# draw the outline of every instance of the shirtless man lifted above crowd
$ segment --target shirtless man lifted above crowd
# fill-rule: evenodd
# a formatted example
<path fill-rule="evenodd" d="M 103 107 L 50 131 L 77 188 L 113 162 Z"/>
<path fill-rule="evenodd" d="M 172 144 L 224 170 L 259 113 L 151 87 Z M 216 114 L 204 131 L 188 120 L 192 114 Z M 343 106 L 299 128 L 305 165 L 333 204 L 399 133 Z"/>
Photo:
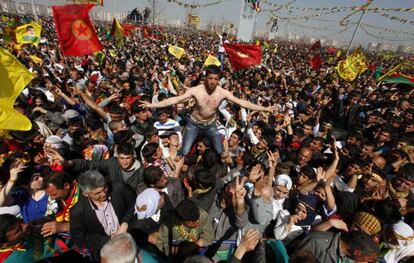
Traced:
<path fill-rule="evenodd" d="M 151 103 L 141 100 L 142 106 L 150 108 L 162 108 L 187 101 L 193 97 L 195 100 L 195 106 L 185 128 L 184 133 L 183 143 L 178 153 L 179 156 L 184 156 L 188 154 L 194 141 L 195 141 L 198 135 L 206 135 L 211 141 L 216 151 L 220 156 L 223 152 L 223 146 L 216 125 L 216 113 L 219 106 L 224 99 L 239 105 L 244 108 L 256 111 L 263 111 L 272 112 L 273 108 L 256 105 L 248 101 L 237 98 L 229 91 L 218 86 L 220 74 L 220 68 L 212 65 L 207 67 L 206 72 L 206 77 L 203 84 L 188 89 L 183 95 L 172 97 L 157 103 Z"/>

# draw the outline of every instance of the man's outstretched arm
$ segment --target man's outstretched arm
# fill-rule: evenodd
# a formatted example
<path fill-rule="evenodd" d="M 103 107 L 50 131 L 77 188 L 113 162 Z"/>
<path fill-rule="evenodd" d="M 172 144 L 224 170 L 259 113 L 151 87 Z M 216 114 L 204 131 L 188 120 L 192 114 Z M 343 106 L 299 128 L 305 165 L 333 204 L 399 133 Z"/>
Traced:
<path fill-rule="evenodd" d="M 226 98 L 230 101 L 234 103 L 239 105 L 244 108 L 256 111 L 261 111 L 272 112 L 274 108 L 270 107 L 266 107 L 254 104 L 246 100 L 243 100 L 236 97 L 230 92 L 227 91 L 226 94 Z"/>
<path fill-rule="evenodd" d="M 154 103 L 150 103 L 146 101 L 139 101 L 142 103 L 139 105 L 147 108 L 162 108 L 177 104 L 178 103 L 184 102 L 189 99 L 193 96 L 193 91 L 192 89 L 188 89 L 183 95 L 171 97 L 160 102 Z"/>

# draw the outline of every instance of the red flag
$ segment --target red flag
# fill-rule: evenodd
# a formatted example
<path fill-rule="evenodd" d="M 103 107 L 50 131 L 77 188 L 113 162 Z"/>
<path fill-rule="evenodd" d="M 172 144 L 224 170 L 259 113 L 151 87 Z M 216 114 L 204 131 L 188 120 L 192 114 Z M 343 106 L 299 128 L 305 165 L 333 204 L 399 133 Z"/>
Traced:
<path fill-rule="evenodd" d="M 125 36 L 130 36 L 132 31 L 136 30 L 139 27 L 133 24 L 130 24 L 126 23 L 122 25 L 122 26 L 124 33 Z"/>
<path fill-rule="evenodd" d="M 313 70 L 318 70 L 321 66 L 322 62 L 321 59 L 320 54 L 315 54 L 310 60 L 310 64 Z"/>
<path fill-rule="evenodd" d="M 98 38 L 89 17 L 89 11 L 95 6 L 92 4 L 73 4 L 69 5 L 52 6 L 54 21 L 62 53 L 67 56 L 81 56 L 94 53 L 95 52 L 104 49 Z"/>
<path fill-rule="evenodd" d="M 225 43 L 224 47 L 229 57 L 230 62 L 233 68 L 237 70 L 251 66 L 261 64 L 261 56 L 262 58 L 261 49 L 261 45 L 249 45 L 237 44 L 233 44 Z"/>
<path fill-rule="evenodd" d="M 311 47 L 311 50 L 315 50 L 321 48 L 321 43 L 319 39 L 318 41 L 314 43 Z"/>
<path fill-rule="evenodd" d="M 332 54 L 336 53 L 337 49 L 338 48 L 332 47 L 328 47 L 327 49 L 327 53 Z"/>

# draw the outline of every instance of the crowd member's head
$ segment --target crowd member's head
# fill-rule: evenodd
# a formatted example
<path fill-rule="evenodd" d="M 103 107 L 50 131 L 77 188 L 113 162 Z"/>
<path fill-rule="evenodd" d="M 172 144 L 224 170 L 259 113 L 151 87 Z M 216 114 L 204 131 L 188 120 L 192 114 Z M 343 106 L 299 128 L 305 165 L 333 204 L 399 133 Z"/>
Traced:
<path fill-rule="evenodd" d="M 220 76 L 220 69 L 219 67 L 214 65 L 211 65 L 206 68 L 206 78 L 204 82 L 204 84 L 208 92 L 210 93 L 214 92 L 214 91 L 217 86 L 219 82 Z"/>
<path fill-rule="evenodd" d="M 78 184 L 81 190 L 83 195 L 89 199 L 94 202 L 106 202 L 108 195 L 108 187 L 104 177 L 99 171 L 95 170 L 90 170 L 81 174 L 78 179 Z"/>
<path fill-rule="evenodd" d="M 107 241 L 100 251 L 101 261 L 103 263 L 117 263 L 121 262 L 126 263 L 132 263 L 136 262 L 137 254 L 137 247 L 135 241 L 129 233 L 124 233 L 116 236 Z"/>
<path fill-rule="evenodd" d="M 314 169 L 312 167 L 308 166 L 305 166 L 300 169 L 299 175 L 297 179 L 297 186 L 303 186 L 308 184 L 314 181 L 316 177 L 316 173 Z"/>
<path fill-rule="evenodd" d="M 157 117 L 159 118 L 157 118 L 159 122 L 163 124 L 167 122 L 170 116 L 171 110 L 171 108 L 167 107 L 165 108 L 161 108 L 157 110 Z"/>
<path fill-rule="evenodd" d="M 121 144 L 117 146 L 117 159 L 119 164 L 121 168 L 122 169 L 126 171 L 130 170 L 133 166 L 135 162 L 134 152 L 134 148 L 132 144 L 127 143 L 125 144 Z"/>
<path fill-rule="evenodd" d="M 200 137 L 198 141 L 197 142 L 197 151 L 200 155 L 204 154 L 207 150 L 212 148 L 211 143 L 211 141 L 206 137 Z"/>
<path fill-rule="evenodd" d="M 133 114 L 139 121 L 143 122 L 147 121 L 149 117 L 148 112 L 149 111 L 148 108 L 147 108 L 140 106 L 140 102 L 138 101 L 136 101 L 132 106 L 131 110 Z"/>
<path fill-rule="evenodd" d="M 142 150 L 142 155 L 146 163 L 152 163 L 156 160 L 160 159 L 162 156 L 162 149 L 160 148 L 158 143 L 154 143 L 152 142 L 145 145 Z"/>
<path fill-rule="evenodd" d="M 406 193 L 410 191 L 414 188 L 414 164 L 409 163 L 401 167 L 397 174 L 397 177 L 393 180 L 392 185 L 395 190 L 399 192 L 403 192 Z"/>
<path fill-rule="evenodd" d="M 168 181 L 163 170 L 160 167 L 156 166 L 148 166 L 148 167 L 144 169 L 143 180 L 145 184 L 149 187 L 152 187 L 160 190 L 165 188 L 168 184 Z"/>
<path fill-rule="evenodd" d="M 298 153 L 298 159 L 297 157 L 298 164 L 302 167 L 307 165 L 308 163 L 312 158 L 312 150 L 308 148 L 304 147 L 300 149 Z"/>
<path fill-rule="evenodd" d="M 65 200 L 70 194 L 72 190 L 74 180 L 69 174 L 61 172 L 56 172 L 49 174 L 45 179 L 45 189 L 48 196 L 54 200 Z"/>
<path fill-rule="evenodd" d="M 316 208 L 317 202 L 316 197 L 312 194 L 308 194 L 310 195 L 299 195 L 297 199 L 297 202 L 293 215 L 297 216 L 298 220 L 297 219 L 296 225 L 303 226 L 311 226 L 317 214 L 316 213 Z"/>
<path fill-rule="evenodd" d="M 289 192 L 292 188 L 292 181 L 290 177 L 288 175 L 284 174 L 280 174 L 275 178 L 274 193 L 274 198 L 277 200 L 284 200 L 289 194 Z"/>
<path fill-rule="evenodd" d="M 186 199 L 184 200 L 183 200 L 177 205 L 176 209 L 176 213 L 178 217 L 178 218 L 183 224 L 189 228 L 196 228 L 200 226 L 200 210 L 196 203 L 190 200 Z"/>
<path fill-rule="evenodd" d="M 145 137 L 148 142 L 155 143 L 159 143 L 160 138 L 158 134 L 158 130 L 156 128 L 152 127 L 145 131 Z"/>
<path fill-rule="evenodd" d="M 1 214 L 0 217 L 0 247 L 1 249 L 5 249 L 11 247 L 20 243 L 23 239 L 27 229 L 27 225 L 21 224 L 23 223 L 14 216 L 10 214 Z"/>
<path fill-rule="evenodd" d="M 139 220 L 144 219 L 150 218 L 160 210 L 164 205 L 164 196 L 159 193 L 158 191 L 153 188 L 148 188 L 138 195 L 136 199 L 135 206 L 135 214 Z"/>
<path fill-rule="evenodd" d="M 243 135 L 239 130 L 235 130 L 231 135 L 229 139 L 229 140 L 228 144 L 230 148 L 231 148 L 235 147 L 239 145 L 243 137 Z"/>
<path fill-rule="evenodd" d="M 350 228 L 351 231 L 362 231 L 366 233 L 372 237 L 376 243 L 379 243 L 379 235 L 381 231 L 381 224 L 377 217 L 367 212 L 359 212 L 354 216 L 352 224 Z"/>
<path fill-rule="evenodd" d="M 376 167 L 373 167 L 371 172 L 364 174 L 363 181 L 363 187 L 365 192 L 368 193 L 373 193 L 378 191 L 385 186 L 386 183 L 385 176 L 384 172 L 380 169 Z"/>
<path fill-rule="evenodd" d="M 378 254 L 379 248 L 377 244 L 372 240 L 371 236 L 364 232 L 360 231 L 352 231 L 346 232 L 341 234 L 340 240 L 340 244 L 341 250 L 344 256 L 352 260 L 356 260 L 359 262 L 374 262 Z"/>

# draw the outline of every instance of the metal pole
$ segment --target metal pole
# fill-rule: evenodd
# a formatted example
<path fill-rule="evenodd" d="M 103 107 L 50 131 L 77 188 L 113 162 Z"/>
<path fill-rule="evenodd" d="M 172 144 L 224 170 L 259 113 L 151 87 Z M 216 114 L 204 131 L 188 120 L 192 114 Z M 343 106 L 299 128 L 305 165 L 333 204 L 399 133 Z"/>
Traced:
<path fill-rule="evenodd" d="M 355 36 L 357 32 L 363 17 L 363 14 L 364 16 L 366 10 L 364 8 L 363 12 L 362 12 L 358 22 L 351 39 L 347 49 L 346 56 L 348 56 L 349 52 Z"/>
<path fill-rule="evenodd" d="M 34 0 L 30 1 L 32 2 L 32 8 L 35 19 L 36 20 L 38 20 L 37 13 L 36 15 L 36 10 Z"/>

